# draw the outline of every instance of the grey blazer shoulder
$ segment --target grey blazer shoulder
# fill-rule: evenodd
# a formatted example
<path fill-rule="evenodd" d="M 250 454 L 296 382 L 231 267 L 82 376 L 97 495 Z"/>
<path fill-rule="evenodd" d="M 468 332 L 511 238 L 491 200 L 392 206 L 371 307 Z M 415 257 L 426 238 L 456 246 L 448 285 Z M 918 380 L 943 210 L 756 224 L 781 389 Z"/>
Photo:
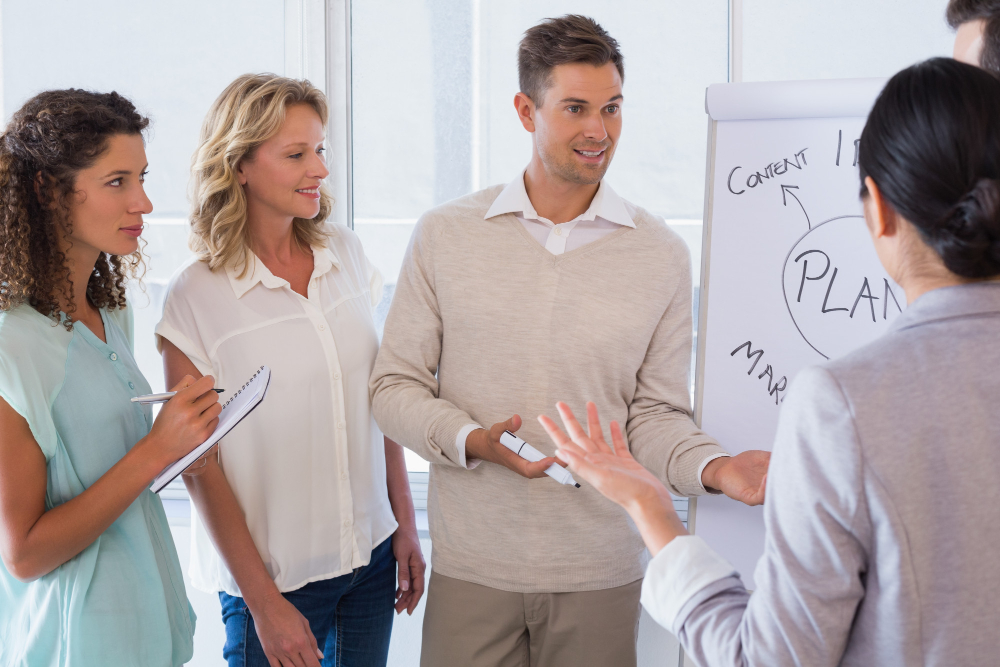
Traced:
<path fill-rule="evenodd" d="M 754 575 L 758 588 L 750 598 L 736 576 L 720 579 L 692 596 L 674 621 L 683 646 L 703 665 L 915 666 L 994 665 L 1000 652 L 997 601 L 1000 597 L 1000 570 L 995 565 L 1000 545 L 1000 431 L 1000 282 L 937 289 L 920 297 L 898 319 L 886 336 L 848 356 L 802 371 L 791 386 L 782 410 L 768 476 L 765 549 Z"/>
<path fill-rule="evenodd" d="M 877 647 L 894 646 L 920 664 L 978 664 L 998 651 L 996 601 L 1000 595 L 1000 577 L 994 564 L 1000 549 L 1000 531 L 983 529 L 1000 521 L 1000 283 L 992 282 L 937 289 L 921 296 L 898 318 L 890 332 L 876 342 L 824 366 L 850 412 L 858 458 L 859 479 L 840 478 L 841 485 L 856 484 L 856 488 L 830 489 L 846 498 L 861 491 L 856 518 L 851 529 L 864 555 L 861 579 L 865 589 L 845 649 L 845 664 L 878 664 L 884 656 Z M 813 400 L 840 401 L 841 397 L 814 395 Z"/>

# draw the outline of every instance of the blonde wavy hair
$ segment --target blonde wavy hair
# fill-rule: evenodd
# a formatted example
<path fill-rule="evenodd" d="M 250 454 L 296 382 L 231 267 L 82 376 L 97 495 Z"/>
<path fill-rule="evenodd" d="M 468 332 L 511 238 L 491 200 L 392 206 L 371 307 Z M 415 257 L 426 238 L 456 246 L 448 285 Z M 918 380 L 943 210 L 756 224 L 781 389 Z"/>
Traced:
<path fill-rule="evenodd" d="M 297 80 L 265 73 L 243 75 L 234 80 L 213 103 L 202 126 L 198 148 L 192 162 L 192 203 L 190 247 L 211 270 L 231 266 L 239 269 L 241 277 L 249 270 L 250 242 L 247 221 L 247 202 L 245 193 L 238 180 L 238 166 L 243 159 L 251 159 L 256 148 L 279 131 L 289 105 L 308 104 L 317 112 L 325 127 L 328 115 L 326 98 L 322 92 L 306 80 Z M 327 235 L 323 225 L 333 209 L 333 198 L 324 182 L 320 187 L 320 212 L 312 219 L 294 218 L 293 233 L 296 241 L 304 247 L 326 245 Z"/>

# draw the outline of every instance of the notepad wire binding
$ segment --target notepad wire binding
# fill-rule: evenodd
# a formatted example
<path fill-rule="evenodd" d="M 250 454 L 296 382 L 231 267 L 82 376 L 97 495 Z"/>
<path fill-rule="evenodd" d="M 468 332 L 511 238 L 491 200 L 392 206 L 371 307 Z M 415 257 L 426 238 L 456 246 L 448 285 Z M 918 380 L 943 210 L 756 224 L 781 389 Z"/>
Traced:
<path fill-rule="evenodd" d="M 256 379 L 263 370 L 264 366 L 261 366 L 255 374 L 223 404 L 223 410 Z"/>

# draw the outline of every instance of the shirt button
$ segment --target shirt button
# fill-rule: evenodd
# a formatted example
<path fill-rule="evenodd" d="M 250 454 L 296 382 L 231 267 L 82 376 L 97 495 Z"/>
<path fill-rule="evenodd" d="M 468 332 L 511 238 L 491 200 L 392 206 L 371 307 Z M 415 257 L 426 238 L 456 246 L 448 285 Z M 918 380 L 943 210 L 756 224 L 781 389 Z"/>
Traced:
<path fill-rule="evenodd" d="M 562 235 L 562 231 L 561 229 L 557 227 L 554 231 L 555 235 L 560 236 Z"/>
<path fill-rule="evenodd" d="M 117 361 L 118 357 L 118 356 L 116 353 L 112 352 L 109 356 L 110 360 L 113 361 Z"/>
<path fill-rule="evenodd" d="M 348 474 L 345 472 L 344 471 L 341 475 L 341 479 L 344 480 L 345 480 L 348 478 Z"/>
<path fill-rule="evenodd" d="M 341 377 L 340 373 L 335 373 L 334 375 L 334 379 L 337 380 L 339 380 Z"/>
<path fill-rule="evenodd" d="M 134 391 L 135 386 L 133 382 L 130 381 L 128 384 L 130 389 L 133 389 Z"/>
<path fill-rule="evenodd" d="M 350 527 L 352 524 L 352 520 L 350 519 L 346 520 L 345 519 L 344 526 L 346 527 Z"/>
<path fill-rule="evenodd" d="M 337 428 L 339 429 L 343 429 L 344 427 L 344 422 L 341 421 L 337 423 Z"/>
<path fill-rule="evenodd" d="M 320 324 L 318 328 L 322 331 L 325 330 L 325 325 Z"/>

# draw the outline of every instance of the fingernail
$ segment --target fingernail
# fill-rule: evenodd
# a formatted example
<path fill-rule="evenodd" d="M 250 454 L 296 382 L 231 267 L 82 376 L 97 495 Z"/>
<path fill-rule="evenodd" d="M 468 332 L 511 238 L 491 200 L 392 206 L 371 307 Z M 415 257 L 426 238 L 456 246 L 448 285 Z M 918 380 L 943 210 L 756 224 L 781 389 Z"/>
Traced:
<path fill-rule="evenodd" d="M 409 587 L 408 585 L 408 581 L 404 580 L 401 583 L 401 588 L 404 592 L 408 591 Z"/>
<path fill-rule="evenodd" d="M 324 654 L 318 648 L 317 650 L 317 654 L 319 658 L 320 659 L 322 660 L 324 658 Z"/>

